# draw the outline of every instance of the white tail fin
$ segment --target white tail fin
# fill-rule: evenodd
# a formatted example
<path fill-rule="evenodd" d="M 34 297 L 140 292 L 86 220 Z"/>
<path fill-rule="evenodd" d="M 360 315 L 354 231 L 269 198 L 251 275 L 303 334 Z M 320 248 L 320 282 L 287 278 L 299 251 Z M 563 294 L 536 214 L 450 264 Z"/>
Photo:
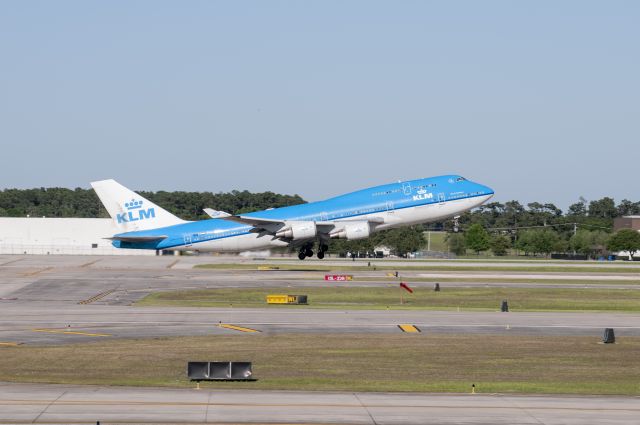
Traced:
<path fill-rule="evenodd" d="M 149 230 L 184 223 L 185 221 L 175 216 L 164 209 L 158 206 L 118 183 L 114 180 L 110 179 L 90 183 L 91 185 L 106 208 L 118 228 L 125 232 L 144 230 Z"/>

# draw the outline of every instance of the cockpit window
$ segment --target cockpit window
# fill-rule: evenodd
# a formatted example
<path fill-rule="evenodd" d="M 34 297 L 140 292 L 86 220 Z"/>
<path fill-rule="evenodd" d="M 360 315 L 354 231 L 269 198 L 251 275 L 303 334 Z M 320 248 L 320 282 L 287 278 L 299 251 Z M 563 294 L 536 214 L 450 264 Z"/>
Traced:
<path fill-rule="evenodd" d="M 459 177 L 454 181 L 459 182 L 467 180 L 463 177 Z"/>

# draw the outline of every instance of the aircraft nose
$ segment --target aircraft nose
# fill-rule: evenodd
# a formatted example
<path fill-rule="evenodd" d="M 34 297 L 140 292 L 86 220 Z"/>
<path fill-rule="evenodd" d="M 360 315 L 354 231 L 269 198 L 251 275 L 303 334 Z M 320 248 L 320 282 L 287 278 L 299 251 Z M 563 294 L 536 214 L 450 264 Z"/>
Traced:
<path fill-rule="evenodd" d="M 483 185 L 479 185 L 480 187 L 480 191 L 483 192 L 484 192 L 484 194 L 493 196 L 495 192 L 494 191 L 493 189 L 487 186 Z"/>
<path fill-rule="evenodd" d="M 494 196 L 494 190 L 491 188 L 485 185 L 480 184 L 476 184 L 476 189 L 479 194 L 481 194 L 479 199 L 481 204 L 486 202 Z"/>

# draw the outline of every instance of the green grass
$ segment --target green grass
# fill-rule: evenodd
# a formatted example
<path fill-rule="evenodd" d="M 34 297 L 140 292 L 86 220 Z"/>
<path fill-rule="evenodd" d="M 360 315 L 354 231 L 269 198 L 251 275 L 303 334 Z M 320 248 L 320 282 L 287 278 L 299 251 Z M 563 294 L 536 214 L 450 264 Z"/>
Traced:
<path fill-rule="evenodd" d="M 407 275 L 400 271 L 398 278 L 381 273 L 377 275 L 368 274 L 364 275 L 353 274 L 353 282 L 367 282 L 392 283 L 401 280 L 407 282 L 441 283 L 448 282 L 482 284 L 521 284 L 570 285 L 590 286 L 597 285 L 640 285 L 640 280 L 633 280 L 627 279 L 628 275 L 612 276 L 605 280 L 591 279 L 581 279 L 567 278 L 561 275 L 553 275 L 548 278 L 504 277 L 478 277 L 474 276 L 470 277 L 447 277 L 423 275 Z M 298 281 L 306 282 L 313 281 L 324 281 L 324 274 L 318 274 L 308 273 L 303 276 L 295 275 L 287 275 L 286 280 L 291 282 Z M 276 274 L 264 277 L 268 277 L 283 277 Z"/>
<path fill-rule="evenodd" d="M 447 252 L 448 248 L 446 241 L 447 232 L 438 232 L 434 231 L 428 232 L 424 232 L 425 241 L 428 240 L 429 234 L 430 232 L 431 236 L 430 251 Z M 425 250 L 427 246 L 425 242 Z"/>
<path fill-rule="evenodd" d="M 467 255 L 456 256 L 456 258 L 419 257 L 415 258 L 389 257 L 375 260 L 379 261 L 384 261 L 412 263 L 421 262 L 443 262 L 458 263 L 462 262 L 489 263 L 527 263 L 534 264 L 544 262 L 556 264 L 583 264 L 600 266 L 604 264 L 614 264 L 619 267 L 636 266 L 640 265 L 640 263 L 618 260 L 614 262 L 603 262 L 595 260 L 568 260 L 554 259 L 544 256 L 533 256 L 517 255 L 495 256 L 484 253 L 478 255 L 471 252 Z M 282 257 L 269 257 L 268 261 L 291 261 L 296 259 L 293 255 Z M 327 258 L 333 261 L 351 262 L 351 259 L 332 256 Z M 356 261 L 369 261 L 364 258 Z"/>
<path fill-rule="evenodd" d="M 351 263 L 346 262 L 340 265 L 324 265 L 318 262 L 311 262 L 295 264 L 259 263 L 197 264 L 194 268 L 206 269 L 253 270 L 258 270 L 258 267 L 276 267 L 280 270 L 295 271 L 372 271 L 374 267 L 378 270 L 389 271 L 401 270 L 416 271 L 488 272 L 557 273 L 600 273 L 605 274 L 628 273 L 638 274 L 640 281 L 640 269 L 627 267 L 608 267 L 586 266 L 571 267 L 559 266 L 514 266 L 454 265 L 430 265 L 426 263 L 409 263 L 412 265 L 386 265 L 384 261 L 378 262 L 372 259 L 370 268 L 360 261 Z"/>
<path fill-rule="evenodd" d="M 506 284 L 511 283 L 534 284 L 557 285 L 579 285 L 583 286 L 602 285 L 639 285 L 640 281 L 613 278 L 606 280 L 595 280 L 587 279 L 583 280 L 575 279 L 564 279 L 560 276 L 552 279 L 507 278 L 493 277 L 486 278 L 466 277 L 443 277 L 403 276 L 401 273 L 399 278 L 391 277 L 359 277 L 354 276 L 354 281 L 366 281 L 397 282 L 400 280 L 407 282 L 424 282 L 428 283 L 443 282 L 469 283 L 480 284 Z M 315 280 L 322 279 L 322 277 L 310 278 L 299 278 L 289 277 L 286 279 L 291 281 L 300 280 Z"/>
<path fill-rule="evenodd" d="M 204 387 L 229 389 L 239 388 L 295 390 L 461 392 L 469 392 L 472 382 L 479 392 L 605 394 L 640 395 L 640 337 L 618 338 L 619 344 L 598 344 L 598 337 L 465 335 L 428 334 L 427 328 L 423 334 L 246 335 L 164 338 L 104 341 L 95 343 L 55 346 L 25 346 L 1 348 L 0 381 L 82 384 L 184 387 L 193 385 L 185 376 L 186 363 L 190 360 L 221 360 L 252 361 L 256 382 L 205 383 Z"/>
<path fill-rule="evenodd" d="M 361 309 L 419 309 L 442 310 L 458 309 L 465 310 L 485 310 L 494 311 L 499 309 L 501 301 L 507 299 L 512 311 L 607 311 L 640 312 L 640 291 L 635 289 L 565 288 L 503 288 L 489 287 L 467 288 L 448 288 L 442 284 L 440 293 L 428 288 L 415 288 L 413 295 L 401 290 L 396 283 L 378 287 L 343 287 L 325 286 L 321 287 L 238 288 L 186 290 L 152 293 L 136 304 L 142 306 L 226 307 L 231 306 L 238 307 L 306 308 Z M 309 307 L 299 306 L 266 305 L 267 294 L 304 294 L 309 296 Z M 400 295 L 405 303 L 400 305 Z"/>

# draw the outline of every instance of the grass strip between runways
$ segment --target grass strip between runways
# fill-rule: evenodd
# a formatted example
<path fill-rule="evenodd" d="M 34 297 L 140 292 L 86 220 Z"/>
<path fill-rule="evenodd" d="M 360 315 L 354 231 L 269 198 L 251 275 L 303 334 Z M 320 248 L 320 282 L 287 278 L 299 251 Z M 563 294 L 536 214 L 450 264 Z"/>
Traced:
<path fill-rule="evenodd" d="M 640 275 L 640 270 L 636 267 L 627 267 L 623 266 L 613 267 L 584 266 L 568 267 L 562 265 L 554 266 L 506 266 L 484 265 L 431 265 L 427 263 L 411 263 L 407 265 L 385 265 L 383 261 L 376 263 L 374 259 L 369 266 L 359 263 L 334 265 L 326 265 L 316 262 L 294 264 L 236 263 L 196 264 L 194 268 L 203 269 L 256 270 L 260 267 L 291 271 L 371 271 L 374 267 L 378 270 L 437 271 L 468 272 L 506 272 L 541 273 L 568 273 L 572 274 L 587 273 L 610 274 L 635 274 Z"/>
<path fill-rule="evenodd" d="M 618 337 L 618 344 L 598 344 L 599 337 L 536 336 L 460 335 L 429 334 L 426 328 L 423 333 L 407 334 L 274 335 L 250 334 L 227 336 L 161 338 L 101 342 L 56 346 L 35 346 L 3 347 L 0 365 L 0 381 L 114 385 L 187 387 L 195 385 L 186 379 L 186 363 L 191 360 L 218 360 L 251 361 L 257 382 L 237 382 L 205 383 L 205 387 L 230 389 L 237 388 L 297 390 L 456 392 L 469 392 L 473 383 L 479 392 L 602 394 L 640 395 L 640 337 Z"/>
<path fill-rule="evenodd" d="M 640 312 L 640 291 L 634 289 L 598 288 L 522 288 L 488 287 L 460 288 L 441 285 L 441 292 L 434 292 L 431 288 L 415 287 L 412 295 L 403 290 L 395 283 L 382 286 L 368 287 L 346 286 L 251 288 L 231 288 L 169 291 L 150 294 L 136 304 L 142 306 L 233 307 L 307 308 L 372 309 L 478 310 L 495 311 L 500 308 L 502 300 L 507 300 L 512 311 L 605 311 Z M 308 295 L 309 306 L 275 305 L 268 305 L 265 298 L 269 294 Z"/>

